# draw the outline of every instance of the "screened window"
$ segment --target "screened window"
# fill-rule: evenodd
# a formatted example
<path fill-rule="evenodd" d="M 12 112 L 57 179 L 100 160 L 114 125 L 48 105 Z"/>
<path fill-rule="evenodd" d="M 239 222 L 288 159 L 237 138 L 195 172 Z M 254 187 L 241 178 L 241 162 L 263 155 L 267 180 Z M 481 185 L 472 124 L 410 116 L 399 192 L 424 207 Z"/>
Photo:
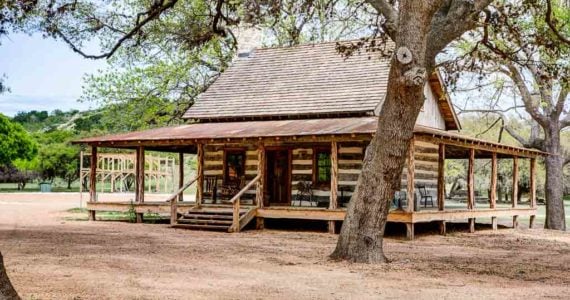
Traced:
<path fill-rule="evenodd" d="M 224 167 L 225 167 L 224 174 L 224 180 L 226 184 L 234 182 L 239 182 L 240 178 L 245 175 L 245 161 L 246 157 L 245 155 L 245 151 L 226 151 Z"/>
<path fill-rule="evenodd" d="M 314 180 L 316 184 L 321 184 L 330 183 L 331 177 L 331 162 L 330 151 L 322 150 L 317 150 L 315 156 L 315 176 Z"/>

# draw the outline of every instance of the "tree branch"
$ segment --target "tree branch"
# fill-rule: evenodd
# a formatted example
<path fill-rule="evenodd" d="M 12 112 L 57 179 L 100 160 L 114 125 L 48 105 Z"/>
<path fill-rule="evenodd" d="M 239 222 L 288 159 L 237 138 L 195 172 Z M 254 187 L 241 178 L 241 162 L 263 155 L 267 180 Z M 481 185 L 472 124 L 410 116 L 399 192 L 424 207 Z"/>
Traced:
<path fill-rule="evenodd" d="M 385 20 L 383 27 L 386 32 L 391 39 L 395 40 L 399 24 L 398 16 L 398 12 L 394 8 L 388 1 L 384 0 L 366 0 L 376 11 L 384 16 Z"/>
<path fill-rule="evenodd" d="M 445 4 L 441 6 L 434 16 L 431 23 L 431 28 L 428 40 L 430 44 L 428 48 L 429 49 L 428 58 L 433 58 L 451 42 L 457 39 L 466 32 L 473 29 L 479 24 L 478 20 L 481 12 L 485 8 L 493 1 L 491 0 L 447 0 Z"/>
<path fill-rule="evenodd" d="M 547 8 L 546 13 L 545 20 L 547 24 L 552 31 L 559 40 L 569 45 L 570 45 L 570 39 L 569 39 L 560 33 L 558 29 L 556 27 L 552 18 L 552 7 L 551 0 L 546 0 Z"/>
<path fill-rule="evenodd" d="M 53 28 L 55 35 L 60 38 L 75 52 L 88 59 L 96 59 L 109 58 L 121 47 L 123 43 L 130 39 L 141 31 L 144 26 L 151 21 L 157 19 L 161 14 L 174 6 L 179 0 L 171 0 L 165 3 L 162 1 L 157 5 L 153 4 L 150 9 L 145 12 L 137 14 L 136 22 L 134 27 L 119 39 L 109 51 L 101 54 L 95 55 L 87 54 L 77 46 L 62 32 L 57 27 Z M 141 20 L 141 19 L 145 15 L 147 16 Z"/>
<path fill-rule="evenodd" d="M 536 122 L 538 122 L 541 126 L 546 127 L 548 122 L 546 118 L 539 110 L 539 103 L 534 100 L 528 88 L 522 75 L 516 67 L 510 62 L 506 64 L 509 72 L 508 76 L 512 79 L 515 84 L 521 95 L 522 100 L 526 110 Z"/>

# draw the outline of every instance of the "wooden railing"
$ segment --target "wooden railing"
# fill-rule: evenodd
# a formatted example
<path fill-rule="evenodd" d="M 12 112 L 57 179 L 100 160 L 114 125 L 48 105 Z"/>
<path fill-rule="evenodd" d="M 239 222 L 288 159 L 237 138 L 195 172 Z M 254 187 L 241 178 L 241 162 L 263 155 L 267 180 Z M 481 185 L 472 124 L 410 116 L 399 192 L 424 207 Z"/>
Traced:
<path fill-rule="evenodd" d="M 188 182 L 178 190 L 170 196 L 167 198 L 166 202 L 170 202 L 171 208 L 171 215 L 170 224 L 173 225 L 177 224 L 178 217 L 177 214 L 177 210 L 178 196 L 182 193 L 200 178 L 200 176 L 196 176 Z"/>
<path fill-rule="evenodd" d="M 260 180 L 261 176 L 262 175 L 258 175 L 252 180 L 241 190 L 230 200 L 233 206 L 233 218 L 232 225 L 230 229 L 231 232 L 239 232 L 241 228 L 240 223 L 240 200 L 244 193 L 248 190 L 256 183 Z"/>

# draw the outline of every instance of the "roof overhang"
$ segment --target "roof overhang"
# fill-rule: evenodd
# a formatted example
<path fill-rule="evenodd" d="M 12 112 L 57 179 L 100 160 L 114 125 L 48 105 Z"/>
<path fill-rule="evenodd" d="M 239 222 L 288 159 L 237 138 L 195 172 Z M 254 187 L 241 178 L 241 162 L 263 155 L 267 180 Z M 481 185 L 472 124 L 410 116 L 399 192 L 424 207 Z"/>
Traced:
<path fill-rule="evenodd" d="M 122 148 L 134 148 L 142 146 L 150 150 L 178 151 L 187 150 L 192 153 L 196 144 L 217 143 L 237 143 L 266 141 L 279 142 L 307 142 L 311 143 L 331 141 L 356 140 L 368 141 L 375 135 L 378 121 L 376 117 L 362 117 L 360 118 L 342 118 L 291 120 L 259 121 L 212 123 L 200 123 L 168 127 L 88 138 L 77 141 L 75 143 L 99 147 Z M 484 157 L 484 153 L 495 152 L 499 154 L 532 157 L 546 154 L 539 151 L 496 143 L 469 137 L 456 133 L 439 130 L 421 126 L 415 126 L 414 133 L 417 139 L 449 145 L 450 158 L 454 158 L 451 151 L 455 148 L 461 149 L 476 148 L 479 157 Z M 455 153 L 462 153 L 459 149 Z"/>

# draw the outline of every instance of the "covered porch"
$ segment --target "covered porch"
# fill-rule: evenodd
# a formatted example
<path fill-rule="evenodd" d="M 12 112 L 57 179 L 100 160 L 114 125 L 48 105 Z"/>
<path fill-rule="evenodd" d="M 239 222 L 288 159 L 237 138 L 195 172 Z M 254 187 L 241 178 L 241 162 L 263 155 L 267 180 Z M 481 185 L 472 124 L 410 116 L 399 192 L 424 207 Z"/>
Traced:
<path fill-rule="evenodd" d="M 283 121 L 261 121 L 194 124 L 81 140 L 91 148 L 91 166 L 97 166 L 97 153 L 99 148 L 118 148 L 134 150 L 136 154 L 135 202 L 98 200 L 96 180 L 90 180 L 90 197 L 87 203 L 90 219 L 95 220 L 97 211 L 135 211 L 140 222 L 144 213 L 155 213 L 169 215 L 172 226 L 200 229 L 210 223 L 231 232 L 238 232 L 251 222 L 256 221 L 256 228 L 263 228 L 265 219 L 326 220 L 330 232 L 335 233 L 346 212 L 346 205 L 354 189 L 362 164 L 364 149 L 373 136 L 376 128 L 376 118 L 341 118 L 331 119 Z M 511 217 L 515 227 L 520 216 L 529 216 L 532 224 L 536 213 L 536 158 L 543 154 L 536 151 L 487 142 L 425 127 L 416 127 L 414 137 L 402 178 L 402 190 L 396 193 L 387 222 L 406 223 L 407 235 L 412 240 L 416 223 L 439 222 L 442 234 L 446 232 L 446 223 L 467 220 L 470 230 L 474 232 L 476 219 L 490 218 L 495 230 L 498 217 Z M 144 151 L 157 151 L 175 153 L 182 162 L 185 155 L 196 155 L 196 175 L 186 179 L 183 168 L 179 171 L 178 190 L 161 201 L 145 201 Z M 445 160 L 467 159 L 467 191 L 461 200 L 446 197 L 445 172 Z M 509 206 L 497 205 L 497 172 L 499 160 L 512 160 L 512 202 Z M 491 168 L 489 194 L 486 205 L 477 200 L 475 189 L 475 160 L 490 160 Z M 523 206 L 518 201 L 518 163 L 528 159 L 530 166 L 530 187 L 528 203 Z M 184 199 L 184 191 L 194 184 L 196 187 L 195 199 Z M 304 196 L 301 187 L 309 183 L 311 191 Z M 90 168 L 90 177 L 96 176 L 97 168 Z"/>

